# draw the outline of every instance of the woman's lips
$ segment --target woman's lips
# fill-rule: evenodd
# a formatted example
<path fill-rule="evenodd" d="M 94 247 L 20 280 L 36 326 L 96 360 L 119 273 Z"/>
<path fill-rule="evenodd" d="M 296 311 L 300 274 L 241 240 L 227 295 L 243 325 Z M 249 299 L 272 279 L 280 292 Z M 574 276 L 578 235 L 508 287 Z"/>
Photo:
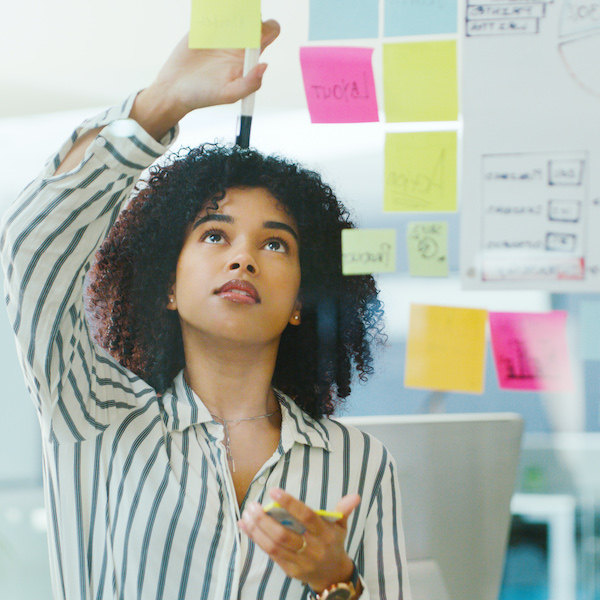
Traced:
<path fill-rule="evenodd" d="M 238 280 L 234 279 L 227 282 L 215 291 L 215 294 L 227 299 L 235 302 L 251 304 L 260 303 L 260 297 L 255 287 L 250 282 L 243 280 Z"/>

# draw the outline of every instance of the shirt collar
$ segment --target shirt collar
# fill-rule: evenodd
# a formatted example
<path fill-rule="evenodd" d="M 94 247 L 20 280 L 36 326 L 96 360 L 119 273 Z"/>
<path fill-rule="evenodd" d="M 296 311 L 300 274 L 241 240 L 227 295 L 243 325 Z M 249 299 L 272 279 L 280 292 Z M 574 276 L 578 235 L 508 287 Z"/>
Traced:
<path fill-rule="evenodd" d="M 174 379 L 171 388 L 165 392 L 161 399 L 166 418 L 166 428 L 171 431 L 182 431 L 191 426 L 213 421 L 213 418 L 205 405 L 186 382 L 182 370 Z M 296 443 L 323 448 L 329 452 L 329 438 L 327 430 L 321 422 L 312 418 L 298 407 L 290 397 L 275 389 L 281 408 L 282 420 L 280 448 L 285 453 Z"/>
<path fill-rule="evenodd" d="M 277 396 L 280 403 L 282 415 L 281 439 L 280 443 L 284 452 L 287 452 L 295 442 L 306 445 L 323 448 L 328 451 L 330 450 L 328 431 L 320 421 L 314 419 L 299 408 L 293 400 L 286 395 L 279 391 L 275 390 Z"/>
<path fill-rule="evenodd" d="M 173 431 L 182 431 L 193 425 L 208 422 L 212 422 L 213 418 L 207 408 L 187 383 L 184 377 L 182 369 L 174 379 L 171 387 L 166 391 L 162 397 L 162 403 L 166 416 L 166 425 L 168 430 Z"/>

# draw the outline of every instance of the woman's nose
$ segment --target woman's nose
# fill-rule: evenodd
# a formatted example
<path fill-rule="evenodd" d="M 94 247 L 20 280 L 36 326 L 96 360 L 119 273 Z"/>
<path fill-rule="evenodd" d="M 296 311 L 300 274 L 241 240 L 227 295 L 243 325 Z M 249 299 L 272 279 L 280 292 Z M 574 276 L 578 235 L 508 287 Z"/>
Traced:
<path fill-rule="evenodd" d="M 240 251 L 229 261 L 228 268 L 231 271 L 239 270 L 246 271 L 254 276 L 259 272 L 257 261 L 251 253 L 245 250 Z"/>
<path fill-rule="evenodd" d="M 248 272 L 252 274 L 256 274 L 257 270 L 254 264 L 250 262 L 247 262 L 243 268 L 242 264 L 239 262 L 232 262 L 229 267 L 231 271 L 232 270 L 244 269 L 248 271 Z"/>

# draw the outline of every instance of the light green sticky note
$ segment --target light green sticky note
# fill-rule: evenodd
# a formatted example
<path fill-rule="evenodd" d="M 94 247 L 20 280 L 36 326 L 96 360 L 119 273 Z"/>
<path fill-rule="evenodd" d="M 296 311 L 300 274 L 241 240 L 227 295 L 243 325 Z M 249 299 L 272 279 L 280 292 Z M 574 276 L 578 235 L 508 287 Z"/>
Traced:
<path fill-rule="evenodd" d="M 344 275 L 370 274 L 380 272 L 395 272 L 396 246 L 396 229 L 344 229 L 342 233 L 342 271 Z"/>
<path fill-rule="evenodd" d="M 448 277 L 448 222 L 426 222 L 409 222 L 407 232 L 407 239 L 409 262 L 410 276 Z"/>
<path fill-rule="evenodd" d="M 384 211 L 456 211 L 457 195 L 457 136 L 455 131 L 436 131 L 434 132 L 399 133 L 386 134 L 385 151 L 385 166 Z"/>
<path fill-rule="evenodd" d="M 261 29 L 261 19 L 260 0 L 192 0 L 191 20 L 189 36 L 189 48 L 256 48 L 260 47 Z"/>
<path fill-rule="evenodd" d="M 456 40 L 383 44 L 383 76 L 386 122 L 456 121 L 458 116 L 458 93 Z"/>

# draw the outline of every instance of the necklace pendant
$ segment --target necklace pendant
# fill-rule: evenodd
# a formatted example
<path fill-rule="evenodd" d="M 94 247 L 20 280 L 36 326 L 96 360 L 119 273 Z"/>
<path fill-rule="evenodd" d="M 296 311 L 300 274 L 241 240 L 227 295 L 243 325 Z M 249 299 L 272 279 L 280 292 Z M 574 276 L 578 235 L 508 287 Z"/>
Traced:
<path fill-rule="evenodd" d="M 211 413 L 211 415 L 215 421 L 222 423 L 224 428 L 224 439 L 227 459 L 231 464 L 231 469 L 234 474 L 235 472 L 235 462 L 231 450 L 229 431 L 229 424 L 234 425 L 244 422 L 266 419 L 274 415 L 278 411 L 273 411 L 266 414 L 251 417 L 236 419 L 224 419 Z"/>

